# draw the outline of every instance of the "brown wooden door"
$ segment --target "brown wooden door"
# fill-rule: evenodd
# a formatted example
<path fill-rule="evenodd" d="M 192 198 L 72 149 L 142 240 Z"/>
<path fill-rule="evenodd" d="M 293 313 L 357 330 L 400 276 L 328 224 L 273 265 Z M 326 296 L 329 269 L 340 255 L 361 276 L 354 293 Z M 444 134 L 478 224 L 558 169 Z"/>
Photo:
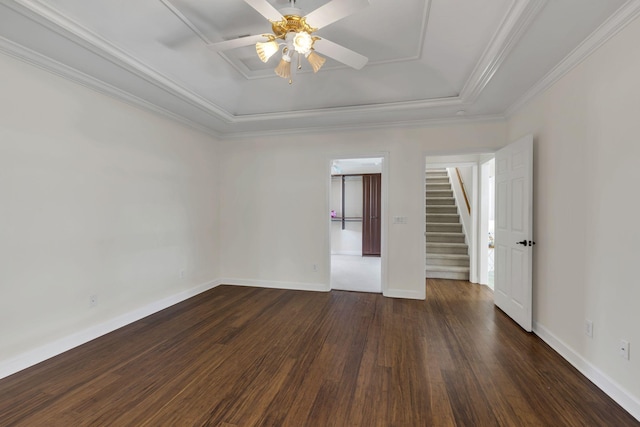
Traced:
<path fill-rule="evenodd" d="M 381 249 L 381 174 L 370 174 L 368 175 L 363 175 L 363 221 L 362 244 L 362 256 L 380 256 Z"/>

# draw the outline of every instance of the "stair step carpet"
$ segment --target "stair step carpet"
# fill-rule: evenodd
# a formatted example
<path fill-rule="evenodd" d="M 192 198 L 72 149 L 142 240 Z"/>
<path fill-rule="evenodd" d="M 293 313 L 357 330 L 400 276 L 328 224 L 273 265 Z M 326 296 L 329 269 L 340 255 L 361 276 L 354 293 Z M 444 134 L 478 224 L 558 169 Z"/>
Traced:
<path fill-rule="evenodd" d="M 446 169 L 429 169 L 426 173 L 426 267 L 426 278 L 433 278 L 461 280 L 469 280 L 469 259 L 468 250 L 456 202 Z"/>

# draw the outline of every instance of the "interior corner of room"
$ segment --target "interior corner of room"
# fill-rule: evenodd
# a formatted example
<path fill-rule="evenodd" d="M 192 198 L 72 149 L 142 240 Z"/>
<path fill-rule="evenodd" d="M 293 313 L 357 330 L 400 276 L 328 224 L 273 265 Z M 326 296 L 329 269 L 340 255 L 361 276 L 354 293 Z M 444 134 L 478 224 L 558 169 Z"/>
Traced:
<path fill-rule="evenodd" d="M 428 283 L 465 282 L 495 297 L 490 316 L 506 314 L 518 325 L 551 348 L 575 369 L 633 417 L 640 421 L 640 323 L 638 273 L 638 191 L 640 68 L 640 1 L 632 0 L 554 2 L 539 0 L 468 3 L 474 10 L 501 11 L 502 32 L 483 27 L 492 49 L 474 45 L 485 62 L 470 62 L 464 70 L 449 56 L 448 72 L 435 70 L 432 56 L 407 50 L 404 63 L 381 56 L 411 47 L 378 45 L 364 74 L 330 59 L 320 73 L 302 69 L 293 85 L 274 74 L 275 64 L 263 64 L 252 45 L 233 53 L 205 53 L 208 45 L 165 4 L 187 4 L 187 15 L 200 24 L 197 8 L 220 10 L 222 2 L 149 2 L 161 23 L 190 39 L 184 49 L 170 47 L 159 24 L 145 46 L 133 37 L 128 50 L 118 45 L 118 24 L 102 35 L 102 9 L 116 23 L 120 8 L 109 2 L 48 1 L 0 2 L 0 376 L 2 380 L 49 359 L 223 285 L 294 291 L 306 296 L 363 295 L 403 307 L 419 304 L 432 315 L 465 315 L 431 306 L 427 296 Z M 367 2 L 373 8 L 345 21 L 362 20 L 381 10 L 409 7 L 419 49 L 433 53 L 434 43 L 475 40 L 420 38 L 421 31 L 447 31 L 447 25 L 421 25 L 463 3 L 411 1 L 400 7 L 397 2 Z M 575 44 L 540 60 L 523 61 L 546 46 L 567 42 Z M 419 341 L 408 318 L 392 333 Z M 142 9 L 133 8 L 122 24 L 135 36 L 142 29 L 132 24 Z M 257 13 L 248 2 L 237 1 L 232 9 L 242 16 Z M 188 71 L 200 76 L 192 88 L 177 79 Z M 152 67 L 144 55 L 150 46 L 162 53 Z M 586 14 L 593 19 L 559 23 L 561 16 Z M 396 103 L 393 79 L 410 95 Z M 365 97 L 352 104 L 342 96 L 353 91 Z M 477 326 L 486 336 L 498 337 L 501 330 Z M 174 69 L 179 57 L 199 66 Z M 259 14 L 246 25 L 270 25 Z M 358 48 L 368 48 L 365 35 L 353 39 Z M 410 85 L 414 76 L 429 80 L 430 85 Z M 266 97 L 244 104 L 260 88 Z M 337 100 L 324 109 L 316 98 Z M 238 298 L 214 301 L 221 305 L 239 302 Z M 381 383 L 393 368 L 382 366 Z M 462 70 L 476 78 L 467 86 Z M 538 75 L 525 72 L 532 66 L 540 67 Z M 53 13 L 68 6 L 74 13 Z M 489 345 L 472 351 L 494 351 Z"/>

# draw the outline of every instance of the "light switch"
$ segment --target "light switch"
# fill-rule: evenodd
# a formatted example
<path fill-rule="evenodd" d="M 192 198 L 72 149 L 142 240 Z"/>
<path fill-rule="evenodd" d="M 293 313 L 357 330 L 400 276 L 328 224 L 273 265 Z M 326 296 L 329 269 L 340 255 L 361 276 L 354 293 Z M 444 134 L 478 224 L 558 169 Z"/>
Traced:
<path fill-rule="evenodd" d="M 408 223 L 408 218 L 405 216 L 394 216 L 393 219 L 393 224 L 400 224 L 404 225 Z"/>

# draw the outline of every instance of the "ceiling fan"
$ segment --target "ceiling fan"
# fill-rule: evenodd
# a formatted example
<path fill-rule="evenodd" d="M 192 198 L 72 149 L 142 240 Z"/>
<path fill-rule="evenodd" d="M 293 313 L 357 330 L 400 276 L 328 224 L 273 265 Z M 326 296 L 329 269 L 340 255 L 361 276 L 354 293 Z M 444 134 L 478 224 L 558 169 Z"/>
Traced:
<path fill-rule="evenodd" d="M 341 19 L 369 5 L 369 0 L 332 0 L 308 14 L 303 16 L 302 11 L 295 6 L 296 0 L 289 0 L 289 7 L 284 8 L 279 11 L 266 0 L 243 0 L 271 22 L 273 33 L 250 36 L 206 45 L 214 51 L 222 51 L 251 45 L 255 43 L 257 53 L 260 59 L 265 63 L 275 54 L 281 50 L 282 54 L 279 64 L 275 69 L 275 74 L 292 82 L 291 64 L 294 57 L 297 61 L 297 69 L 301 69 L 301 58 L 305 57 L 311 66 L 314 72 L 318 71 L 327 60 L 317 53 L 323 54 L 358 70 L 366 65 L 368 58 L 340 45 L 314 35 L 316 31 Z"/>

